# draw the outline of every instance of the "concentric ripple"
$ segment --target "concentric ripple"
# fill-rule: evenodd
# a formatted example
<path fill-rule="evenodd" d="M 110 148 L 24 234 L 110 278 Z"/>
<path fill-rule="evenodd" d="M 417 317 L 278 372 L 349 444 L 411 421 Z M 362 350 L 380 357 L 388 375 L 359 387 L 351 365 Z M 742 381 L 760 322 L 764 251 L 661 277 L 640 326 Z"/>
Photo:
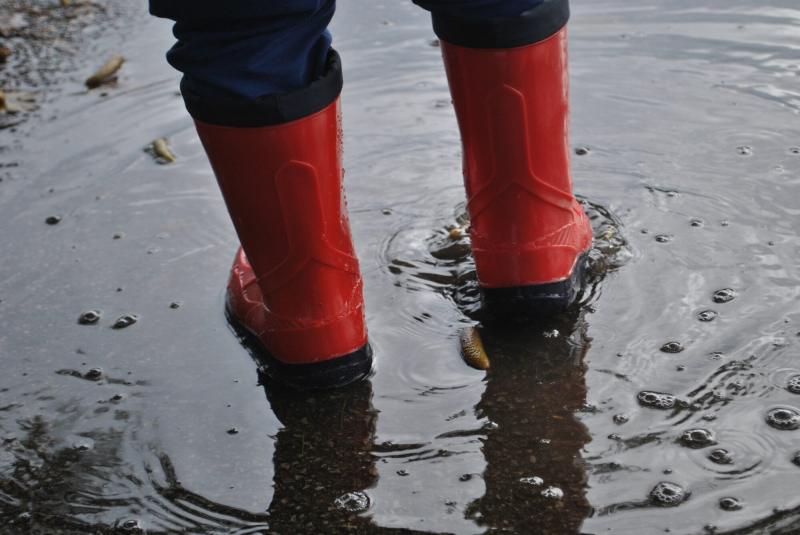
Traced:
<path fill-rule="evenodd" d="M 464 314 L 475 319 L 481 319 L 480 304 L 480 293 L 471 252 L 469 236 L 469 219 L 461 204 L 450 222 L 439 228 L 432 222 L 427 228 L 418 224 L 413 227 L 401 230 L 384 243 L 381 260 L 388 271 L 395 276 L 398 285 L 412 291 L 428 291 L 447 296 Z M 622 224 L 606 207 L 581 198 L 581 202 L 592 224 L 594 236 L 593 246 L 589 253 L 589 280 L 580 301 L 585 304 L 592 300 L 598 284 L 607 273 L 617 270 L 631 258 L 630 247 L 622 232 Z"/>

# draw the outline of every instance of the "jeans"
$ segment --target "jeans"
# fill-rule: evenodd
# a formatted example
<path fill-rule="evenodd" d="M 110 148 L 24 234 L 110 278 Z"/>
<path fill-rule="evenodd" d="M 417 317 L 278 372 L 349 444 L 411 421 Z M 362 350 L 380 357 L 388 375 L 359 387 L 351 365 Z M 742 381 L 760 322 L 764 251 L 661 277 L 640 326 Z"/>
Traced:
<path fill-rule="evenodd" d="M 175 20 L 173 32 L 178 41 L 167 53 L 167 61 L 184 75 L 184 80 L 194 91 L 207 97 L 222 96 L 251 99 L 277 93 L 287 93 L 306 86 L 322 74 L 331 43 L 331 33 L 326 29 L 335 11 L 335 0 L 233 0 L 227 3 L 216 0 L 149 0 L 150 12 L 154 15 Z M 433 13 L 481 20 L 516 16 L 540 4 L 544 0 L 413 0 L 416 4 Z"/>

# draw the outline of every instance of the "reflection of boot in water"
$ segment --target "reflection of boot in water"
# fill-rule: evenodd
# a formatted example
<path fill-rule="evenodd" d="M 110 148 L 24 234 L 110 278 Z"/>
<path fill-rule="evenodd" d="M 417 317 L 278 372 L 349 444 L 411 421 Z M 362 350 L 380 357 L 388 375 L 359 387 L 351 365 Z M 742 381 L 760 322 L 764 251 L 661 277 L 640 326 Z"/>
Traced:
<path fill-rule="evenodd" d="M 370 524 L 369 519 L 361 515 L 370 504 L 364 491 L 377 482 L 377 472 L 371 452 L 377 414 L 371 405 L 372 389 L 369 380 L 357 384 L 339 390 L 300 394 L 267 386 L 266 393 L 274 412 L 284 427 L 277 434 L 274 458 L 274 494 L 269 509 L 271 533 L 289 534 L 306 533 L 336 533 L 359 532 Z"/>
<path fill-rule="evenodd" d="M 577 533 L 591 509 L 585 495 L 586 477 L 580 453 L 583 446 L 591 440 L 588 431 L 573 414 L 585 404 L 586 394 L 584 356 L 589 348 L 581 319 L 563 317 L 529 328 L 526 332 L 497 328 L 480 330 L 483 342 L 491 361 L 486 389 L 476 408 L 479 416 L 486 418 L 497 426 L 488 433 L 483 449 L 487 465 L 484 473 L 485 495 L 469 505 L 467 514 L 480 524 L 505 532 L 567 535 Z"/>

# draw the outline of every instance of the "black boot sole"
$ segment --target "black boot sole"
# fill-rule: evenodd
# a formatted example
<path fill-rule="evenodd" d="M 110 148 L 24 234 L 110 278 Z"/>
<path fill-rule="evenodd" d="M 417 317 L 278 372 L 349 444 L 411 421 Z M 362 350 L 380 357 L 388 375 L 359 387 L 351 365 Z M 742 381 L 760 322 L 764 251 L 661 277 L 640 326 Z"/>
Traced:
<path fill-rule="evenodd" d="M 345 355 L 317 363 L 301 364 L 288 364 L 277 359 L 266 350 L 258 337 L 233 315 L 227 305 L 225 310 L 228 321 L 243 344 L 259 366 L 259 373 L 285 386 L 301 391 L 326 390 L 345 386 L 361 380 L 368 376 L 371 371 L 373 362 L 371 347 L 368 343 L 358 350 Z"/>
<path fill-rule="evenodd" d="M 580 255 L 570 277 L 565 280 L 544 284 L 503 288 L 481 288 L 482 301 L 485 310 L 492 320 L 518 320 L 537 319 L 559 314 L 567 310 L 574 304 L 582 289 L 586 278 L 588 255 L 588 251 Z"/>

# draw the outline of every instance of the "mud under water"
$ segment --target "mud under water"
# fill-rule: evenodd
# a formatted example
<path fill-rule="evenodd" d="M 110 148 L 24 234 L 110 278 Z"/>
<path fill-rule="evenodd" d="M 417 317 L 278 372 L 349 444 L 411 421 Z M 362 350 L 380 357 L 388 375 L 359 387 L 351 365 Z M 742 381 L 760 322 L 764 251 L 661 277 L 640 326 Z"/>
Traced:
<path fill-rule="evenodd" d="M 162 58 L 171 41 L 169 24 L 148 17 L 143 5 L 118 1 L 72 5 L 79 15 L 0 17 L 0 41 L 12 52 L 0 73 L 5 91 L 34 93 L 37 107 L 0 124 L 0 363 L 0 533 L 444 533 L 787 534 L 800 532 L 800 432 L 798 428 L 800 357 L 800 9 L 793 0 L 642 0 L 574 0 L 570 36 L 574 181 L 596 228 L 592 281 L 577 311 L 544 323 L 515 326 L 482 325 L 468 237 L 451 229 L 464 225 L 459 138 L 437 47 L 426 14 L 408 2 L 342 1 L 332 29 L 345 66 L 344 112 L 346 180 L 353 232 L 365 279 L 368 327 L 378 362 L 371 380 L 342 391 L 302 397 L 259 382 L 255 365 L 225 321 L 221 296 L 237 242 L 196 134 L 177 94 L 178 77 Z M 460 356 L 462 332 L 476 325 L 492 365 L 485 371 L 468 367 Z M 114 53 L 127 58 L 115 84 L 88 91 L 83 81 Z M 160 165 L 146 149 L 165 137 L 176 162 Z"/>

